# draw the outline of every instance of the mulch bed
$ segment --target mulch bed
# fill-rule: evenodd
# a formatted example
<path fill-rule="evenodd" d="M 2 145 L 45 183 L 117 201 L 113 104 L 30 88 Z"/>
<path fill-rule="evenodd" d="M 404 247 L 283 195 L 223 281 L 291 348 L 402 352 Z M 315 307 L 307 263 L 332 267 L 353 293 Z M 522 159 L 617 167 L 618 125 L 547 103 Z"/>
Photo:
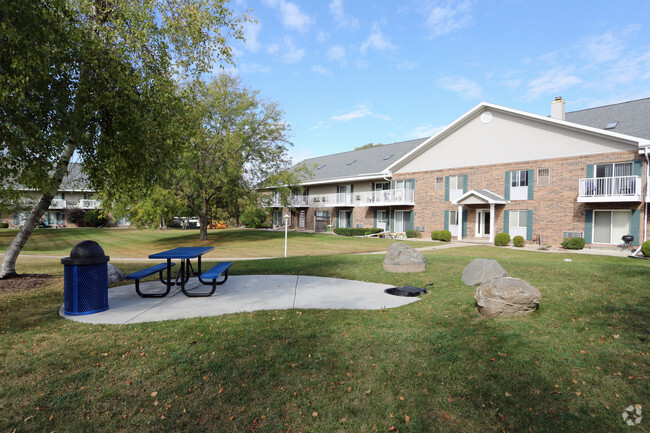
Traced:
<path fill-rule="evenodd" d="M 9 293 L 22 292 L 41 288 L 47 285 L 53 277 L 52 275 L 44 274 L 22 274 L 17 277 L 6 279 L 0 279 L 0 293 Z"/>

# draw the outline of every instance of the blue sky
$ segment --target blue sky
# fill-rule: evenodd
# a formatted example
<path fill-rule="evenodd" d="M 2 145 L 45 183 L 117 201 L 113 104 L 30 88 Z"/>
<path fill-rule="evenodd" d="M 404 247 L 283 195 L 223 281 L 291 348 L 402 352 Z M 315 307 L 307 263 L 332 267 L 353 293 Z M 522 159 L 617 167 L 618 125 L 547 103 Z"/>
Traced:
<path fill-rule="evenodd" d="M 650 96 L 650 5 L 648 1 L 570 1 L 467 0 L 451 1 L 417 0 L 386 1 L 344 0 L 303 1 L 277 0 L 233 0 L 230 6 L 239 11 L 250 9 L 257 22 L 245 26 L 247 42 L 234 45 L 236 68 L 227 68 L 228 72 L 238 74 L 246 86 L 258 90 L 264 99 L 277 102 L 284 111 L 292 129 L 290 154 L 297 161 L 310 157 L 346 151 L 371 142 L 384 144 L 432 135 L 483 101 L 544 115 L 550 114 L 550 102 L 558 95 L 567 100 L 567 112 Z"/>

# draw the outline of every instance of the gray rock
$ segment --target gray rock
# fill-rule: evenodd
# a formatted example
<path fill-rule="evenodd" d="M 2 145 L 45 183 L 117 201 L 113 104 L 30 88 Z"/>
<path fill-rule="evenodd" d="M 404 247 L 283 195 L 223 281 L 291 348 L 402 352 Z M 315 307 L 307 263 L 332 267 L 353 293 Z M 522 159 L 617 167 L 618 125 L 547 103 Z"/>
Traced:
<path fill-rule="evenodd" d="M 389 247 L 385 258 L 383 262 L 383 269 L 388 272 L 401 273 L 407 273 L 422 272 L 425 270 L 427 262 L 423 254 L 408 245 L 401 243 L 392 243 Z"/>
<path fill-rule="evenodd" d="M 464 268 L 462 280 L 466 285 L 475 286 L 499 277 L 509 277 L 509 275 L 501 265 L 496 260 L 479 258 L 474 260 Z"/>
<path fill-rule="evenodd" d="M 476 304 L 481 315 L 489 317 L 498 316 L 513 316 L 529 314 L 537 309 L 542 296 L 538 289 L 521 279 L 509 277 L 500 277 L 481 284 L 477 289 L 475 295 Z"/>
<path fill-rule="evenodd" d="M 108 278 L 108 284 L 110 284 L 118 282 L 123 280 L 124 278 L 124 274 L 117 268 L 113 265 L 109 263 L 107 264 Z"/>

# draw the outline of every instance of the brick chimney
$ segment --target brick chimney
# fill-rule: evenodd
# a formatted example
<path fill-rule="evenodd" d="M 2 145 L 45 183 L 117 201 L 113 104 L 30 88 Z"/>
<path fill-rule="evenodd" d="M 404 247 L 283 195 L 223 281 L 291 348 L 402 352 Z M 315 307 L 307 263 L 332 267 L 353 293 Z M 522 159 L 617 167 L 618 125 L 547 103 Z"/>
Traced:
<path fill-rule="evenodd" d="M 554 99 L 551 105 L 551 117 L 560 120 L 565 120 L 565 102 L 560 95 Z"/>

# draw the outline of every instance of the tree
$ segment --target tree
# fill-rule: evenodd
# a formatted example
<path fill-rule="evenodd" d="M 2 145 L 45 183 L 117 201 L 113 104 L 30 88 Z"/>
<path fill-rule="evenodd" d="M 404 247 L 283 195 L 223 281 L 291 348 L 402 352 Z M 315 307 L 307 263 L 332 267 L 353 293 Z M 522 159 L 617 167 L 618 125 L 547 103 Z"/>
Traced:
<path fill-rule="evenodd" d="M 376 147 L 383 146 L 383 144 L 379 143 L 376 144 L 372 143 L 368 143 L 368 144 L 357 147 L 353 150 L 359 150 Z"/>
<path fill-rule="evenodd" d="M 38 191 L 42 196 L 5 254 L 0 271 L 0 278 L 15 276 L 16 259 L 39 220 L 47 210 L 60 185 L 73 154 L 79 156 L 93 188 L 110 196 L 132 187 L 144 189 L 168 169 L 178 144 L 176 116 L 179 109 L 176 81 L 207 73 L 215 62 L 232 63 L 231 51 L 227 43 L 230 38 L 243 39 L 241 26 L 246 16 L 237 16 L 224 6 L 225 0 L 5 0 L 0 3 L 0 177 L 0 204 L 17 199 L 20 187 Z"/>
<path fill-rule="evenodd" d="M 201 241 L 207 239 L 208 216 L 214 208 L 227 209 L 229 214 L 239 216 L 240 203 L 260 186 L 274 181 L 289 165 L 287 150 L 289 126 L 283 119 L 284 114 L 275 103 L 262 101 L 258 92 L 244 88 L 238 78 L 222 73 L 210 82 L 196 81 L 186 88 L 184 94 L 189 114 L 186 120 L 188 139 L 182 155 L 182 168 L 176 174 L 177 191 L 193 214 L 199 216 Z M 284 175 L 283 180 L 290 182 L 291 178 Z"/>

